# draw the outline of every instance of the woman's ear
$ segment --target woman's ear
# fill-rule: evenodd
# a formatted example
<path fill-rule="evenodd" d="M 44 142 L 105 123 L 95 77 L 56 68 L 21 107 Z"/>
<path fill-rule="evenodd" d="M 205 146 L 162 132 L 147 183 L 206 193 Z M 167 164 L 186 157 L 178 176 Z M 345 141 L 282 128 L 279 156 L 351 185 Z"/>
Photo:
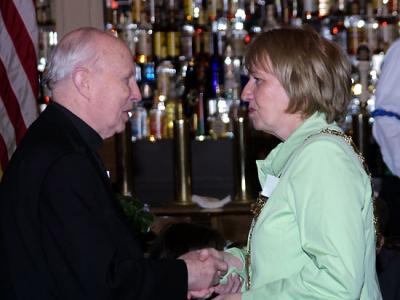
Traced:
<path fill-rule="evenodd" d="M 90 99 L 90 72 L 88 68 L 84 67 L 77 67 L 72 73 L 72 80 L 75 87 L 79 94 L 86 99 Z"/>

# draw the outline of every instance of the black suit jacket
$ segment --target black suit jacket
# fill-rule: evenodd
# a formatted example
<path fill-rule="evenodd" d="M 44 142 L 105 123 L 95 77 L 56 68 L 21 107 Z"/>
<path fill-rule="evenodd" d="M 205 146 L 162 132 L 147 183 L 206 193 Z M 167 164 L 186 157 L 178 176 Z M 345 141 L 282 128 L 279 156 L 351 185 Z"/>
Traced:
<path fill-rule="evenodd" d="M 71 119 L 70 112 L 55 104 L 51 104 L 31 126 L 9 163 L 0 186 L 0 299 L 160 299 L 186 299 L 187 287 L 187 268 L 182 260 L 167 260 L 159 261 L 144 258 L 139 242 L 125 221 L 118 203 L 113 194 L 107 177 L 93 145 Z"/>

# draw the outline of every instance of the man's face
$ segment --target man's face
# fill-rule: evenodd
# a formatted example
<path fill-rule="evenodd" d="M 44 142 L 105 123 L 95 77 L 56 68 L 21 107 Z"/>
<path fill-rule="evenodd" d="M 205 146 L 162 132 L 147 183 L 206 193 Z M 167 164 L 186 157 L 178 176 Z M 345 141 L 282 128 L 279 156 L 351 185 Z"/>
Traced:
<path fill-rule="evenodd" d="M 127 111 L 132 108 L 132 101 L 140 101 L 141 97 L 140 92 L 135 80 L 135 68 L 132 56 L 127 48 L 119 42 L 110 39 L 106 44 L 97 61 L 92 73 L 92 98 L 93 114 L 97 130 L 100 135 L 104 139 L 123 131 L 125 127 L 125 123 L 128 119 L 128 115 Z"/>

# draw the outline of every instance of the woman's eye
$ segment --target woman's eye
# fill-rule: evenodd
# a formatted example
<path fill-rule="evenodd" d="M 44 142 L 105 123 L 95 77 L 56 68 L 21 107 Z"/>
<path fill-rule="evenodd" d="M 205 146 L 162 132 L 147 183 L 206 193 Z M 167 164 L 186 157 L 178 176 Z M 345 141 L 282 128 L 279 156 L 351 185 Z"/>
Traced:
<path fill-rule="evenodd" d="M 254 77 L 254 80 L 257 85 L 261 80 L 260 78 L 256 77 Z"/>

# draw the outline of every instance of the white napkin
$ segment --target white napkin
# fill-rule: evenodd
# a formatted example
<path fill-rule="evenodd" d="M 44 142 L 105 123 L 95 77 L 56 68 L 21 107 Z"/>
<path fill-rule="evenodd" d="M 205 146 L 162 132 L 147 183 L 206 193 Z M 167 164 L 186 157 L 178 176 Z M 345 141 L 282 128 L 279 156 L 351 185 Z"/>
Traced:
<path fill-rule="evenodd" d="M 192 201 L 200 206 L 200 207 L 205 208 L 211 209 L 212 208 L 218 208 L 222 207 L 231 201 L 231 196 L 229 195 L 222 199 L 219 199 L 211 197 L 202 196 L 196 195 L 192 195 Z"/>

